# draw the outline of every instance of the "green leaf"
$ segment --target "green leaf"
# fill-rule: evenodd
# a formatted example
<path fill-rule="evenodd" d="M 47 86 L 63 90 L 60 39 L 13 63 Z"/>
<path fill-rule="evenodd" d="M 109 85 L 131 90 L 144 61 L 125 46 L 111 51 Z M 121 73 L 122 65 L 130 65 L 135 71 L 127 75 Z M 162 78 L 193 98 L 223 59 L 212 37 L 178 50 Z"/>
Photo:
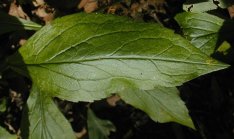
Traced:
<path fill-rule="evenodd" d="M 10 134 L 9 132 L 2 127 L 0 127 L 0 139 L 17 139 L 18 138 L 17 135 Z"/>
<path fill-rule="evenodd" d="M 230 50 L 231 46 L 227 41 L 225 41 L 218 47 L 217 52 L 224 54 L 222 55 L 227 55 L 229 50 Z"/>
<path fill-rule="evenodd" d="M 183 30 L 185 37 L 195 46 L 205 53 L 209 55 L 213 53 L 215 51 L 216 45 L 218 38 L 218 33 L 224 21 L 218 17 L 209 14 L 203 13 L 199 13 L 183 12 L 185 13 L 178 14 L 175 18 Z"/>
<path fill-rule="evenodd" d="M 137 108 L 138 108 L 148 114 L 154 121 L 162 123 L 169 122 L 176 122 L 194 129 L 194 126 L 192 121 L 188 113 L 188 111 L 184 103 L 181 99 L 179 95 L 179 92 L 176 87 L 167 88 L 165 87 L 156 87 L 155 89 L 151 90 L 146 90 L 148 91 L 131 88 L 124 92 L 119 92 L 118 95 L 127 103 Z"/>
<path fill-rule="evenodd" d="M 19 51 L 21 58 L 16 54 L 9 59 L 9 63 L 13 69 L 21 73 L 27 73 L 23 66 L 26 65 L 30 76 L 34 84 L 44 91 L 49 93 L 53 96 L 72 101 L 91 101 L 104 98 L 117 91 L 123 91 L 129 87 L 124 85 L 126 81 L 130 82 L 137 88 L 144 90 L 148 90 L 153 89 L 156 85 L 170 87 L 177 86 L 187 81 L 204 74 L 226 68 L 228 66 L 209 57 L 196 48 L 188 41 L 179 35 L 175 34 L 171 30 L 164 28 L 157 24 L 144 23 L 140 22 L 135 22 L 129 19 L 111 15 L 95 14 L 76 14 L 57 19 L 50 25 L 45 26 L 32 37 L 27 42 Z"/>
<path fill-rule="evenodd" d="M 109 139 L 110 132 L 115 132 L 115 126 L 110 122 L 112 121 L 107 120 L 103 120 L 95 116 L 94 112 L 90 109 L 88 109 L 88 120 L 87 118 L 88 129 L 89 139 Z"/>
<path fill-rule="evenodd" d="M 71 127 L 69 123 L 62 114 L 56 106 L 51 98 L 44 92 L 43 92 L 38 88 L 34 85 L 33 86 L 30 95 L 27 101 L 27 104 L 24 111 L 22 120 L 22 124 L 21 130 L 23 138 L 34 139 L 75 139 L 75 136 Z M 26 123 L 29 122 L 28 124 Z"/>
<path fill-rule="evenodd" d="M 9 15 L 3 12 L 0 12 L 0 35 L 6 33 L 14 31 L 22 30 L 26 29 L 27 30 L 39 30 L 42 26 L 38 24 L 31 21 L 26 20 L 12 16 Z"/>
<path fill-rule="evenodd" d="M 222 8 L 226 8 L 234 4 L 233 0 L 188 0 L 183 4 L 183 8 L 185 11 L 196 12 L 203 12 L 217 9 L 218 7 Z"/>
<path fill-rule="evenodd" d="M 7 101 L 5 97 L 1 98 L 0 99 L 0 112 L 2 112 L 6 111 L 7 108 L 6 107 Z M 0 78 L 1 80 L 1 76 L 0 74 Z"/>

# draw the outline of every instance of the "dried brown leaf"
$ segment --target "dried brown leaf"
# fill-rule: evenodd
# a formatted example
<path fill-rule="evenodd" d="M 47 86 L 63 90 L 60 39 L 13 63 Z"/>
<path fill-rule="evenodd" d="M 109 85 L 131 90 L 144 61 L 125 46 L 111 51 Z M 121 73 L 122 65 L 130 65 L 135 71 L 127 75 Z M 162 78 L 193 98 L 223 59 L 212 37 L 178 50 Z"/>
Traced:
<path fill-rule="evenodd" d="M 82 9 L 83 8 L 86 13 L 90 13 L 94 11 L 98 8 L 98 1 L 96 0 L 82 0 L 78 6 L 79 9 Z"/>
<path fill-rule="evenodd" d="M 45 22 L 46 24 L 50 22 L 54 19 L 54 9 L 52 9 L 49 7 L 45 5 L 43 6 L 38 7 L 35 11 L 34 9 L 33 13 L 35 14 Z"/>
<path fill-rule="evenodd" d="M 44 0 L 33 0 L 32 2 L 35 7 L 36 5 L 36 7 L 45 5 L 45 4 Z"/>
<path fill-rule="evenodd" d="M 90 1 L 88 0 L 81 0 L 81 1 L 78 6 L 79 9 L 84 8 L 84 6 Z"/>
<path fill-rule="evenodd" d="M 114 95 L 106 99 L 107 102 L 110 106 L 115 107 L 117 102 L 120 100 L 120 97 L 116 95 Z"/>
<path fill-rule="evenodd" d="M 28 20 L 30 19 L 28 15 L 24 12 L 21 6 L 16 4 L 16 1 L 14 0 L 10 5 L 8 14 L 14 16 Z"/>
<path fill-rule="evenodd" d="M 231 18 L 233 18 L 234 16 L 234 5 L 233 5 L 229 7 L 228 6 L 228 11 Z"/>
<path fill-rule="evenodd" d="M 78 139 L 81 139 L 86 133 L 87 135 L 87 131 L 86 128 L 81 128 L 83 129 L 79 132 L 76 132 L 75 135 Z"/>

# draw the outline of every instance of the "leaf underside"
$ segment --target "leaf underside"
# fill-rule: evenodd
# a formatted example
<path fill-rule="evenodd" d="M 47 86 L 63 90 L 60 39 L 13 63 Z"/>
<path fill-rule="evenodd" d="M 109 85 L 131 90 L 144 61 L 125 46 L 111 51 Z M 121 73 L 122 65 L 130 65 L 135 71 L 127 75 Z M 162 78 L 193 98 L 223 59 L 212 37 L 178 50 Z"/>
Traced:
<path fill-rule="evenodd" d="M 142 90 L 138 90 L 133 88 L 129 88 L 128 91 L 118 93 L 121 98 L 127 103 L 147 113 L 151 118 L 153 120 L 160 123 L 171 122 L 173 121 L 192 128 L 194 129 L 194 126 L 192 121 L 188 113 L 188 111 L 183 101 L 180 99 L 179 92 L 176 87 L 172 87 L 168 88 L 164 87 L 157 87 L 152 90 L 146 90 L 148 91 Z"/>
<path fill-rule="evenodd" d="M 72 101 L 92 101 L 106 97 L 113 93 L 126 90 L 129 87 L 125 85 L 125 81 L 131 82 L 131 85 L 142 90 L 149 90 L 157 86 L 173 87 L 204 74 L 214 71 L 222 69 L 228 66 L 209 57 L 193 46 L 185 39 L 178 35 L 174 34 L 171 30 L 163 28 L 156 24 L 137 22 L 124 18 L 110 15 L 96 14 L 82 14 L 82 13 L 64 17 L 56 20 L 50 25 L 45 26 L 32 37 L 27 42 L 19 51 L 24 63 L 20 60 L 16 60 L 17 55 L 12 56 L 9 60 L 12 68 L 20 72 L 28 73 L 32 79 L 33 83 L 45 92 L 47 92 L 52 96 L 56 96 L 60 98 Z M 24 64 L 28 67 L 26 72 L 23 67 Z"/>
<path fill-rule="evenodd" d="M 218 8 L 218 7 L 222 8 L 226 8 L 234 4 L 233 0 L 214 0 L 216 1 L 212 0 L 188 0 L 183 4 L 183 8 L 185 11 L 198 12 L 204 12 L 214 10 Z"/>
<path fill-rule="evenodd" d="M 59 110 L 52 100 L 45 92 L 41 92 L 41 90 L 35 86 L 33 86 L 29 97 L 27 101 L 27 104 L 24 110 L 22 122 L 21 127 L 22 137 L 28 139 L 75 139 L 75 137 L 72 129 L 69 123 Z"/>
<path fill-rule="evenodd" d="M 203 13 L 199 13 L 183 12 L 185 13 L 178 14 L 176 17 L 177 22 L 178 22 L 183 30 L 185 36 L 194 46 L 198 48 L 202 51 L 208 55 L 212 54 L 215 51 L 216 45 L 218 38 L 218 33 L 223 23 L 223 20 L 220 18 L 209 14 Z"/>
<path fill-rule="evenodd" d="M 92 110 L 90 109 L 88 109 L 88 120 L 87 118 L 88 129 L 89 139 L 109 139 L 110 132 L 114 132 L 116 130 L 114 125 L 108 120 L 104 120 L 97 117 L 96 116 Z"/>

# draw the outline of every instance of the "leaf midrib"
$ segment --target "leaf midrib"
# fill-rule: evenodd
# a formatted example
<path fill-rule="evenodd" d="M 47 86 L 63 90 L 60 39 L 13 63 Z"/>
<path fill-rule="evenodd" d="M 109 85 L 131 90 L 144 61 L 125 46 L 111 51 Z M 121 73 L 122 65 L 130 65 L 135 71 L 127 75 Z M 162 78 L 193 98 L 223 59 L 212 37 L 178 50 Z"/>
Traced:
<path fill-rule="evenodd" d="M 30 66 L 43 65 L 62 64 L 69 64 L 76 63 L 76 64 L 88 62 L 92 61 L 109 60 L 151 60 L 168 62 L 181 63 L 191 64 L 208 65 L 213 66 L 228 67 L 228 65 L 224 64 L 211 63 L 201 62 L 181 60 L 174 59 L 170 59 L 164 58 L 165 59 L 154 57 L 138 56 L 130 56 L 132 57 L 126 56 L 115 56 L 107 57 L 101 56 L 103 57 L 96 57 L 85 59 L 83 59 L 75 61 L 62 61 L 54 62 L 50 62 L 42 63 L 44 62 L 38 63 L 32 63 L 34 64 L 28 63 L 26 61 L 26 65 Z M 212 59 L 208 59 L 206 60 L 210 60 Z"/>

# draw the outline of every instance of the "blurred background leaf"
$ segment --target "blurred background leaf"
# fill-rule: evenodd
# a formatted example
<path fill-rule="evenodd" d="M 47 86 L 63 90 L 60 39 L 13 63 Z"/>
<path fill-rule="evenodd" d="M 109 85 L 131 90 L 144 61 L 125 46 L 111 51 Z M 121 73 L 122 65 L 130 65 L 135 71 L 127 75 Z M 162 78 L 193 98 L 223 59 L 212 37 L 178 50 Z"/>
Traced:
<path fill-rule="evenodd" d="M 17 139 L 17 135 L 15 135 L 11 134 L 2 127 L 0 127 L 0 139 Z"/>
<path fill-rule="evenodd" d="M 223 24 L 224 20 L 218 17 L 205 13 L 197 13 L 186 12 L 178 14 L 177 15 L 175 18 L 181 27 L 184 35 L 194 46 L 198 48 L 202 51 L 208 55 L 211 55 L 214 51 L 216 48 L 216 44 L 218 40 L 218 33 L 221 28 Z"/>
<path fill-rule="evenodd" d="M 39 30 L 42 26 L 38 24 L 31 21 L 16 17 L 9 15 L 3 12 L 0 12 L 0 35 L 2 35 L 2 34 L 14 31 L 25 30 Z"/>
<path fill-rule="evenodd" d="M 233 3 L 234 5 L 234 1 L 232 0 L 188 0 L 184 3 L 183 8 L 186 11 L 199 12 L 203 12 L 213 10 L 218 8 L 218 7 L 222 8 L 226 8 L 232 5 Z"/>
<path fill-rule="evenodd" d="M 104 120 L 97 117 L 96 116 L 92 110 L 90 109 L 88 109 L 88 117 L 87 121 L 88 125 L 88 129 L 89 139 L 109 139 L 109 137 L 107 137 L 111 134 L 110 133 L 115 131 L 116 130 L 114 125 L 108 120 Z"/>

